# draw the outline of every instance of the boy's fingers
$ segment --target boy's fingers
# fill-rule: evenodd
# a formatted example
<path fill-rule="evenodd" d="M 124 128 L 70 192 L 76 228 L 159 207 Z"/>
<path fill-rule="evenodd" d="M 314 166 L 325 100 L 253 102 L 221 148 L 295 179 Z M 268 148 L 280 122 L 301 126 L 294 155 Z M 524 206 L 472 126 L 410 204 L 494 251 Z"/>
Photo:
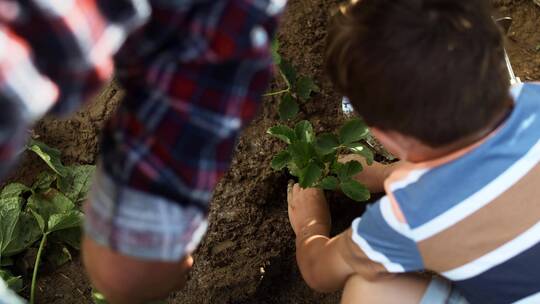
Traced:
<path fill-rule="evenodd" d="M 186 267 L 187 268 L 192 268 L 193 266 L 194 260 L 192 255 L 190 253 L 186 258 L 184 262 L 184 264 Z"/>

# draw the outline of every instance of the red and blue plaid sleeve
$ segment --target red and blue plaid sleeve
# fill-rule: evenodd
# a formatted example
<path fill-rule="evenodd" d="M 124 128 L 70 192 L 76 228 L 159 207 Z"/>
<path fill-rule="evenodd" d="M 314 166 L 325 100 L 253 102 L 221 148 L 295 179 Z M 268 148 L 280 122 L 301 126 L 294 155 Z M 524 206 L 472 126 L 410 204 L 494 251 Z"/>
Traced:
<path fill-rule="evenodd" d="M 60 1 L 48 0 L 2 0 L 0 4 L 0 106 L 2 110 L 0 117 L 0 174 L 4 173 L 24 142 L 26 129 L 31 127 L 32 123 L 48 112 L 63 114 L 73 111 L 111 77 L 113 70 L 113 55 L 125 40 L 128 34 L 147 19 L 150 9 L 146 0 L 118 0 L 113 4 L 106 0 L 64 0 Z"/>

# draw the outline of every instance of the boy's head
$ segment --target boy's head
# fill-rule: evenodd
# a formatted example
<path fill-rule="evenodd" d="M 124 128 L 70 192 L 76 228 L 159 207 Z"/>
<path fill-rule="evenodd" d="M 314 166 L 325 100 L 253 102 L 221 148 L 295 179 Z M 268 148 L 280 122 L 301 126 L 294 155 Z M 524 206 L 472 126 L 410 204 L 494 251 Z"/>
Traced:
<path fill-rule="evenodd" d="M 511 104 L 508 90 L 509 80 L 505 65 L 502 35 L 490 16 L 491 9 L 487 0 L 358 0 L 343 8 L 332 24 L 329 33 L 326 60 L 327 69 L 333 82 L 342 93 L 349 97 L 355 109 L 365 120 L 367 124 L 379 130 L 394 132 L 415 139 L 429 147 L 436 148 L 451 145 L 493 126 Z"/>

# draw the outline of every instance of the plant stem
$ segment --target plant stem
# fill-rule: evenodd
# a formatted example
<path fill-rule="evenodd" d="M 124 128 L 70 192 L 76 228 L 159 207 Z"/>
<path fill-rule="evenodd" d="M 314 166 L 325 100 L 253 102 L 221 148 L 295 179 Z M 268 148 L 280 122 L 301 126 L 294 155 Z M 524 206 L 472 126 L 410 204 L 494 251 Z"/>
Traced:
<path fill-rule="evenodd" d="M 268 93 L 263 95 L 264 97 L 273 96 L 281 94 L 288 93 L 290 90 L 290 88 L 287 88 L 287 89 L 275 92 Z"/>
<path fill-rule="evenodd" d="M 44 249 L 48 234 L 49 233 L 45 233 L 42 238 L 40 243 L 35 262 L 31 284 L 30 304 L 34 304 L 35 302 L 35 290 L 37 278 L 38 269 L 40 262 L 43 249 Z"/>
<path fill-rule="evenodd" d="M 292 85 L 289 81 L 286 76 L 283 72 L 281 68 L 279 68 L 279 74 L 280 74 L 282 78 L 288 86 L 288 90 L 290 90 L 292 86 Z"/>

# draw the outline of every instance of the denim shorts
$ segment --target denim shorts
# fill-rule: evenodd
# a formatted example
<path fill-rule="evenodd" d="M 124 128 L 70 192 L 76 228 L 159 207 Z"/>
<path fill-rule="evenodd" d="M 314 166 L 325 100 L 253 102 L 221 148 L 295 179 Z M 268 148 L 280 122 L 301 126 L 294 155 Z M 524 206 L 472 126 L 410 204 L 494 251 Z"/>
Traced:
<path fill-rule="evenodd" d="M 463 296 L 449 281 L 444 279 L 440 277 L 434 277 L 430 283 L 420 303 L 421 304 L 470 304 Z"/>

